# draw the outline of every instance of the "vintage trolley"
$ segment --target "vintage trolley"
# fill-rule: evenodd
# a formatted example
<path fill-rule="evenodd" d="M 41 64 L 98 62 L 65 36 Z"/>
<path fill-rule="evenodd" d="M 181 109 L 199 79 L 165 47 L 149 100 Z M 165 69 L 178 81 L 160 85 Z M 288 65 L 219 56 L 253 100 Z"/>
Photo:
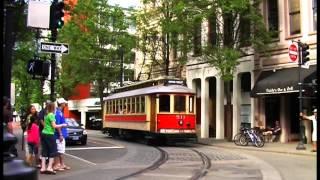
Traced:
<path fill-rule="evenodd" d="M 121 88 L 116 89 L 112 94 L 104 98 L 103 132 L 107 133 L 114 137 L 117 136 L 121 136 L 133 138 L 141 138 L 153 140 L 192 141 L 196 141 L 196 126 L 195 93 L 185 85 L 185 82 L 181 80 L 172 78 L 160 78 L 156 80 L 150 80 Z"/>

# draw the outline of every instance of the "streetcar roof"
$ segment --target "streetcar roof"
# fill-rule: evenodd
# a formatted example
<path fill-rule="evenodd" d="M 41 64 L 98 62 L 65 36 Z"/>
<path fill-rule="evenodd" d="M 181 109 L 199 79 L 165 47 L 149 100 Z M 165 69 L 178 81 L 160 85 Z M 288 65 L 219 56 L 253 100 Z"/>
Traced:
<path fill-rule="evenodd" d="M 181 94 L 195 94 L 193 90 L 185 86 L 179 85 L 170 85 L 166 86 L 160 85 L 156 85 L 158 86 L 153 86 L 144 88 L 127 91 L 118 93 L 112 94 L 104 98 L 104 100 L 116 99 L 120 98 L 136 96 L 142 95 L 153 94 L 166 93 L 170 94 L 174 93 Z"/>

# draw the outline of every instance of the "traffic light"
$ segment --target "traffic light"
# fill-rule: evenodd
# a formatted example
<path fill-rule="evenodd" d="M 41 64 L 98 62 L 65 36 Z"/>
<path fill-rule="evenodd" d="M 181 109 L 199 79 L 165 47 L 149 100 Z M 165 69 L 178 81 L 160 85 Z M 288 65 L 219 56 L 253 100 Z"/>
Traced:
<path fill-rule="evenodd" d="M 309 53 L 308 49 L 309 51 L 309 45 L 307 44 L 303 44 L 302 42 L 301 47 L 301 57 L 302 55 L 301 61 L 302 61 L 301 63 L 302 65 L 306 63 L 306 62 L 310 60 L 310 58 L 308 57 L 310 53 Z"/>
<path fill-rule="evenodd" d="M 58 0 L 54 0 L 51 5 L 50 8 L 50 29 L 57 29 L 62 28 L 62 27 L 64 24 L 64 18 L 63 20 L 64 14 L 64 10 L 63 12 L 64 6 L 64 2 L 62 1 L 58 2 Z"/>

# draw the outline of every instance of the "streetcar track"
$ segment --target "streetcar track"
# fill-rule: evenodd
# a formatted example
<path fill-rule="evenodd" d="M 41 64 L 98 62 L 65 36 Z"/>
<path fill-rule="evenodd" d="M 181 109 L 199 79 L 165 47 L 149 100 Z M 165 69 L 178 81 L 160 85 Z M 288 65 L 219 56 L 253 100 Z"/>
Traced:
<path fill-rule="evenodd" d="M 115 179 L 118 180 L 122 180 L 142 174 L 150 170 L 154 170 L 158 168 L 168 160 L 168 153 L 160 148 L 156 147 L 155 148 L 159 151 L 160 151 L 161 154 L 159 159 L 150 166 L 146 168 L 142 169 L 138 171 L 122 177 Z"/>
<path fill-rule="evenodd" d="M 199 179 L 203 177 L 207 174 L 208 171 L 211 166 L 211 161 L 209 157 L 203 153 L 198 151 L 194 149 L 191 150 L 198 154 L 201 158 L 202 162 L 202 166 L 200 170 L 199 170 L 189 179 L 191 180 L 195 180 Z"/>

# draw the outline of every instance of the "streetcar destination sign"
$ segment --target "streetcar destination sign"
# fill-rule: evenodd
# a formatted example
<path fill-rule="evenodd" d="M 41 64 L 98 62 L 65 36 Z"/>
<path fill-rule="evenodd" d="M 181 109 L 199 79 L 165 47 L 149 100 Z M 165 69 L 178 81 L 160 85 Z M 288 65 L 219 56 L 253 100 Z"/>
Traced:
<path fill-rule="evenodd" d="M 45 42 L 41 42 L 40 49 L 41 52 L 50 53 L 55 53 L 68 54 L 69 52 L 69 45 L 67 44 L 61 43 Z"/>

